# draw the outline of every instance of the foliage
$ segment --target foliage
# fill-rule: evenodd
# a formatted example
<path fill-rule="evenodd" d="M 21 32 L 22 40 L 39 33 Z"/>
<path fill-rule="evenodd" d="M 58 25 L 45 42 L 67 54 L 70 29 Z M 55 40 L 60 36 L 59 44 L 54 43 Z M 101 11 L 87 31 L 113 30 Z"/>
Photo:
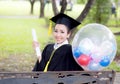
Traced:
<path fill-rule="evenodd" d="M 88 20 L 89 18 L 89 22 L 95 22 L 103 24 L 106 24 L 110 17 L 111 11 L 111 5 L 110 0 L 103 0 L 105 1 L 101 0 L 95 0 L 95 1 L 91 9 L 87 18 Z"/>
<path fill-rule="evenodd" d="M 110 65 L 111 66 L 109 66 L 104 70 L 113 70 L 119 72 L 120 70 L 120 65 L 119 67 L 117 63 L 113 61 Z"/>
<path fill-rule="evenodd" d="M 119 45 L 120 39 L 120 35 L 116 35 L 117 47 L 117 56 L 120 56 L 120 43 Z"/>
<path fill-rule="evenodd" d="M 77 3 L 80 4 L 85 4 L 86 0 L 77 0 Z"/>

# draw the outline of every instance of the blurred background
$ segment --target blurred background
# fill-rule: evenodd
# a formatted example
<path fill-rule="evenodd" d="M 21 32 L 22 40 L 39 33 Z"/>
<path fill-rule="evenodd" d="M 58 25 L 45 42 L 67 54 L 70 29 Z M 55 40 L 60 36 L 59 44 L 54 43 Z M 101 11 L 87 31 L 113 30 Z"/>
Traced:
<path fill-rule="evenodd" d="M 82 23 L 79 27 L 77 27 L 71 38 L 72 40 L 75 34 L 80 28 L 89 23 L 99 23 L 105 25 L 112 31 L 116 38 L 117 44 L 117 52 L 116 56 L 114 60 L 111 64 L 106 70 L 113 70 L 120 71 L 120 21 L 120 0 L 0 0 L 0 72 L 6 71 L 11 72 L 16 72 L 21 71 L 27 72 L 32 71 L 32 69 L 37 59 L 32 43 L 33 42 L 32 33 L 32 31 L 33 27 L 36 31 L 37 37 L 40 44 L 40 49 L 42 50 L 45 46 L 48 43 L 53 42 L 53 40 L 52 36 L 48 36 L 49 19 L 60 12 L 64 13 L 72 17 L 78 21 Z"/>

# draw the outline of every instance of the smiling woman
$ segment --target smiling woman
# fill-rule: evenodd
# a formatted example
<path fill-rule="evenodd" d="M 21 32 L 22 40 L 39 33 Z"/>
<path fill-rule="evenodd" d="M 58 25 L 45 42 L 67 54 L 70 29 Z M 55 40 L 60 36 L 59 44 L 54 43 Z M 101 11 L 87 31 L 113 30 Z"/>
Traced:
<path fill-rule="evenodd" d="M 71 30 L 76 27 L 81 23 L 77 21 L 65 14 L 61 13 L 59 13 L 59 14 L 55 16 L 50 19 L 52 21 L 56 24 L 54 29 L 53 36 L 55 40 L 55 43 L 49 44 L 44 48 L 40 58 L 38 58 L 34 68 L 33 71 L 41 71 L 45 72 L 50 71 L 83 71 L 83 70 L 75 61 L 73 57 L 72 51 L 72 47 L 71 46 L 68 42 L 68 39 L 71 33 Z"/>

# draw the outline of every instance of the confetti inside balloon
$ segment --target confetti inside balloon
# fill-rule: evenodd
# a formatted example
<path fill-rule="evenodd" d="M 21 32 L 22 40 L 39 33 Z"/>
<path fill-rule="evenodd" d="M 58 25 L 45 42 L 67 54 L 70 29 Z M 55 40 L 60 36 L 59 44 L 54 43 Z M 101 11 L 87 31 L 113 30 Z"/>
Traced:
<path fill-rule="evenodd" d="M 112 32 L 111 33 L 110 29 L 103 25 L 102 24 L 92 23 L 93 24 L 88 24 L 81 28 L 76 34 L 73 40 L 72 45 L 72 50 L 74 58 L 78 64 L 86 70 L 92 70 L 90 71 L 97 70 L 101 70 L 105 68 L 110 65 L 111 61 L 112 62 L 116 55 L 117 47 L 116 41 L 114 36 Z"/>

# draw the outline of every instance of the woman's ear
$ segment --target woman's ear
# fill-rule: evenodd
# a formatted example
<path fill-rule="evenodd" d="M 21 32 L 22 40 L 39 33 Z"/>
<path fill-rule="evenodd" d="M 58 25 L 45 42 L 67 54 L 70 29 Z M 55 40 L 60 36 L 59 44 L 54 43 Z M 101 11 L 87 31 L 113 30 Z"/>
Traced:
<path fill-rule="evenodd" d="M 67 38 L 69 38 L 71 34 L 71 33 L 70 31 L 67 35 Z"/>

